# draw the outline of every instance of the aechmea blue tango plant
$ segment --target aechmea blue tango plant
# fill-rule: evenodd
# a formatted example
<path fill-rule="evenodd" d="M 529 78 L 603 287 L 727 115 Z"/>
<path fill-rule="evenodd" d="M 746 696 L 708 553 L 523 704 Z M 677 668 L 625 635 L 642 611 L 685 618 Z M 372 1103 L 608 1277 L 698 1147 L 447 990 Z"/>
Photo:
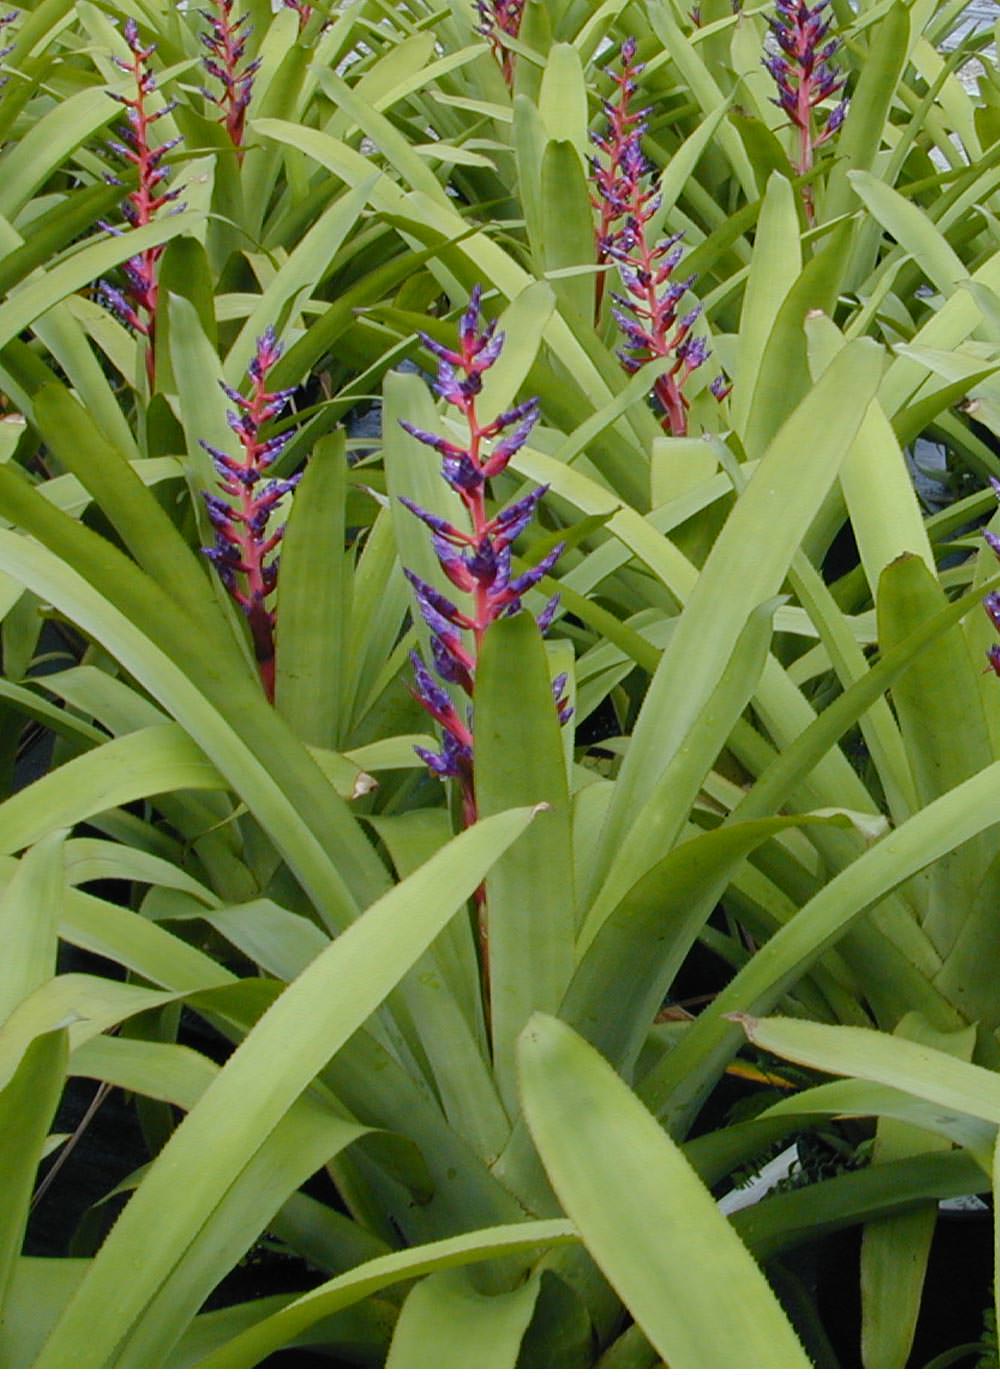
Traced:
<path fill-rule="evenodd" d="M 427 511 L 404 496 L 402 503 L 428 526 L 441 568 L 451 583 L 470 598 L 464 609 L 412 572 L 406 571 L 419 609 L 429 629 L 433 667 L 441 681 L 460 688 L 469 699 L 464 716 L 416 650 L 411 652 L 417 700 L 442 728 L 440 753 L 421 747 L 416 750 L 437 777 L 456 779 L 461 791 L 465 825 L 475 822 L 473 712 L 477 662 L 487 629 L 499 619 L 520 611 L 524 595 L 554 567 L 563 549 L 559 544 L 538 564 L 514 577 L 511 545 L 531 522 L 537 505 L 548 488 L 540 485 L 490 518 L 487 514 L 487 483 L 502 472 L 527 439 L 540 417 L 537 399 L 529 399 L 485 424 L 479 422 L 476 399 L 482 388 L 482 375 L 496 363 L 505 340 L 493 321 L 481 326 L 481 288 L 477 286 L 459 323 L 459 348 L 455 352 L 423 335 L 424 345 L 439 358 L 435 390 L 466 419 L 467 441 L 462 445 L 403 421 L 401 427 L 442 456 L 442 476 L 464 505 L 469 521 L 461 527 Z M 571 713 L 564 695 L 566 676 L 560 676 L 552 687 L 561 722 L 566 723 Z M 549 627 L 559 601 L 555 596 L 537 619 L 543 632 Z"/>

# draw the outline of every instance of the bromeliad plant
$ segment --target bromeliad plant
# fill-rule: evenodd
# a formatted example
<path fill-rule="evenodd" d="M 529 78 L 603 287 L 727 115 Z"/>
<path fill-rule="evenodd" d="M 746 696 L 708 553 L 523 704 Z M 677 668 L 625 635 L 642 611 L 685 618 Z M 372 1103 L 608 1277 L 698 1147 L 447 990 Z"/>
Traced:
<path fill-rule="evenodd" d="M 11 27 L 0 104 L 0 517 L 0 913 L 5 973 L 0 990 L 0 1360 L 5 1366 L 246 1367 L 298 1344 L 329 1366 L 801 1366 L 833 1357 L 797 1272 L 803 1246 L 822 1276 L 828 1236 L 864 1221 L 862 1351 L 871 1366 L 928 1359 L 918 1311 L 938 1198 L 988 1189 L 995 1121 L 1000 694 L 986 664 L 996 556 L 978 533 L 995 501 L 997 216 L 1000 76 L 978 39 L 947 48 L 955 7 L 878 6 L 842 16 L 841 64 L 852 109 L 805 172 L 786 154 L 761 57 L 764 19 L 712 1 L 695 36 L 673 7 L 636 0 L 622 16 L 537 0 L 510 95 L 469 6 L 341 7 L 333 19 L 253 6 L 258 69 L 238 161 L 220 146 L 196 84 L 206 47 L 199 13 L 150 0 L 124 48 L 106 8 L 32 4 Z M 94 234 L 124 191 L 105 188 L 94 144 L 121 114 L 115 52 L 152 123 L 151 44 L 188 211 Z M 844 1113 L 875 1138 L 874 1162 L 722 1217 L 716 1205 L 732 1174 Z M 117 1099 L 143 1146 L 94 1192 L 115 1204 L 70 1201 L 58 1158 L 34 1207 L 37 1170 L 57 1134 L 82 1153 Z M 148 311 L 124 290 L 117 320 L 87 290 L 148 245 L 154 253 L 156 384 L 134 366 Z M 704 338 L 735 385 L 724 412 L 681 382 Z M 761 1084 L 764 1051 L 851 1078 L 789 1094 L 788 1073 Z M 924 510 L 906 469 L 909 452 L 941 454 L 942 509 Z M 772 1107 L 727 1121 L 719 1082 L 756 1076 Z M 619 279 L 627 365 L 594 309 L 602 277 Z M 588 130 L 611 92 L 597 187 L 587 182 Z M 477 965 L 477 890 L 489 898 L 489 996 Z M 559 588 L 563 609 L 544 641 L 527 609 Z M 82 1223 L 73 1246 L 49 1233 L 56 1198 Z M 796 1332 L 766 1284 L 776 1265 L 796 1302 Z M 565 674 L 576 721 L 559 727 L 550 676 Z M 248 616 L 259 674 L 214 569 Z M 419 374 L 387 372 L 411 359 L 437 372 L 438 404 Z M 297 433 L 282 443 L 281 404 L 295 385 Z M 75 1094 L 90 1080 L 102 1105 L 81 1122 Z M 978 52 L 981 89 L 967 93 L 956 72 Z M 802 229 L 800 186 L 811 187 L 819 230 Z M 275 584 L 277 492 L 289 509 Z M 426 740 L 426 708 L 443 724 L 440 750 Z M 138 174 L 137 117 L 122 144 Z M 205 494 L 217 541 L 203 556 Z M 815 93 L 828 43 L 815 35 Z"/>

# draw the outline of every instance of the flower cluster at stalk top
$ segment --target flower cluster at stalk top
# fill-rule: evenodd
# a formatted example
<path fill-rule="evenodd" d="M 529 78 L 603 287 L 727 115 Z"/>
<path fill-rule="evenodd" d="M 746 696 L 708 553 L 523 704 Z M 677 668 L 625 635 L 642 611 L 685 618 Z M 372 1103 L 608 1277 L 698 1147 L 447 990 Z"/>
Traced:
<path fill-rule="evenodd" d="M 477 285 L 459 322 L 459 349 L 454 352 L 425 335 L 422 342 L 439 359 L 435 389 L 465 420 L 467 439 L 462 445 L 402 420 L 401 427 L 442 456 L 442 475 L 464 506 L 469 520 L 460 527 L 403 497 L 401 502 L 430 529 L 433 547 L 446 578 L 470 600 L 463 607 L 410 571 L 406 571 L 420 612 L 429 629 L 433 667 L 441 681 L 460 687 L 471 702 L 464 716 L 416 650 L 411 652 L 417 700 L 443 729 L 440 753 L 421 747 L 416 750 L 435 775 L 459 781 L 467 824 L 475 819 L 473 776 L 473 702 L 477 662 L 486 631 L 495 621 L 520 611 L 524 595 L 553 569 L 564 547 L 558 544 L 541 562 L 514 577 L 511 545 L 528 526 L 547 487 L 540 485 L 490 518 L 487 514 L 487 482 L 501 473 L 527 439 L 540 417 L 537 399 L 530 399 L 484 424 L 479 423 L 476 400 L 482 388 L 482 375 L 496 363 L 505 340 L 492 321 L 481 327 L 481 290 Z M 571 715 L 564 693 L 567 677 L 561 675 L 552 687 L 558 712 L 564 724 Z M 559 600 L 554 596 L 537 619 L 543 633 L 552 621 Z"/>
<path fill-rule="evenodd" d="M 201 40 L 209 54 L 201 61 L 207 73 L 222 85 L 221 93 L 215 93 L 203 86 L 201 90 L 206 99 L 220 109 L 222 122 L 241 159 L 246 113 L 251 98 L 254 79 L 262 61 L 258 58 L 240 67 L 252 29 L 247 14 L 234 21 L 231 15 L 235 0 L 214 0 L 215 10 L 202 9 L 200 13 L 210 26 L 209 32 L 202 33 Z"/>
<path fill-rule="evenodd" d="M 504 36 L 516 39 L 519 35 L 524 12 L 525 0 L 475 0 L 479 23 L 476 31 L 488 40 L 495 59 L 499 64 L 509 87 L 513 81 L 513 55 L 504 43 Z"/>
<path fill-rule="evenodd" d="M 644 65 L 636 63 L 637 42 L 631 38 L 621 46 L 620 71 L 608 70 L 618 92 L 602 105 L 609 130 L 590 134 L 598 153 L 589 159 L 595 193 L 591 199 L 598 213 L 596 242 L 598 262 L 616 265 L 626 294 L 612 293 L 613 314 L 626 339 L 618 357 L 631 374 L 655 359 L 673 361 L 656 380 L 653 391 L 666 429 L 677 437 L 687 433 L 689 403 L 683 389 L 691 374 L 709 358 L 708 339 L 693 332 L 703 308 L 697 303 L 682 312 L 681 307 L 695 279 L 673 279 L 686 251 L 679 234 L 656 240 L 649 226 L 660 207 L 659 191 L 640 145 L 648 109 L 630 111 Z M 712 382 L 711 391 L 721 401 L 729 391 L 727 380 L 721 375 Z M 598 281 L 598 314 L 603 294 L 603 280 Z"/>
<path fill-rule="evenodd" d="M 127 124 L 117 130 L 121 140 L 108 142 L 109 149 L 132 169 L 136 184 L 121 203 L 121 212 L 132 229 L 148 226 L 165 206 L 179 197 L 180 191 L 163 189 L 170 176 L 163 158 L 179 143 L 180 137 L 153 144 L 150 128 L 178 105 L 173 100 L 152 113 L 148 106 L 157 85 L 150 63 L 156 45 L 142 45 L 135 20 L 129 18 L 122 27 L 131 56 L 129 61 L 114 58 L 115 65 L 132 79 L 132 92 L 108 94 L 124 105 Z M 146 364 L 148 379 L 153 382 L 155 363 L 155 328 L 158 300 L 158 265 L 164 245 L 157 245 L 127 260 L 123 265 L 124 290 L 102 280 L 97 288 L 104 301 L 134 330 L 146 338 Z M 109 174 L 104 177 L 113 186 L 125 183 L 117 176 Z M 103 221 L 99 227 L 113 235 L 121 232 Z"/>
<path fill-rule="evenodd" d="M 788 116 L 799 134 L 799 148 L 796 159 L 797 173 L 804 174 L 812 168 L 814 149 L 830 139 L 842 126 L 847 103 L 839 101 L 817 129 L 814 114 L 815 108 L 840 92 L 846 82 L 844 77 L 831 63 L 839 48 L 839 40 L 828 38 L 831 21 L 825 14 L 831 0 L 823 0 L 811 7 L 802 0 L 776 0 L 776 13 L 768 22 L 780 52 L 765 56 L 763 62 L 777 86 L 779 95 L 774 101 Z"/>
<path fill-rule="evenodd" d="M 247 616 L 262 684 L 269 699 L 274 699 L 275 616 L 267 601 L 277 584 L 278 561 L 274 554 L 284 533 L 284 526 L 271 527 L 270 517 L 281 500 L 299 483 L 301 472 L 288 479 L 265 478 L 264 473 L 274 463 L 296 431 L 292 428 L 265 438 L 264 431 L 289 402 L 294 390 L 267 391 L 265 378 L 284 352 L 272 326 L 258 340 L 249 368 L 250 390 L 244 395 L 223 383 L 222 388 L 236 407 L 228 412 L 228 421 L 242 448 L 242 457 L 233 456 L 200 439 L 218 471 L 221 496 L 203 492 L 209 519 L 216 535 L 216 545 L 203 551 L 215 566 L 225 587 Z"/>

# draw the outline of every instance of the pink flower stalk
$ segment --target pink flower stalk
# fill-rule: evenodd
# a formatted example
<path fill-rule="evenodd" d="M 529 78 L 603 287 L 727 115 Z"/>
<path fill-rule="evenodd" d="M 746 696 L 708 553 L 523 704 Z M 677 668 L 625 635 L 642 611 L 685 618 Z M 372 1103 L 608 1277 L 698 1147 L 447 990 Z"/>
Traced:
<path fill-rule="evenodd" d="M 216 13 L 203 8 L 200 12 L 210 26 L 210 32 L 201 34 L 201 39 L 210 56 L 201 60 L 208 74 L 222 84 L 222 94 L 215 94 L 203 87 L 202 94 L 221 111 L 221 120 L 237 152 L 238 160 L 242 163 L 246 112 L 251 98 L 254 78 L 260 66 L 259 58 L 240 68 L 250 31 L 248 16 L 244 15 L 234 22 L 231 16 L 235 0 L 213 0 Z"/>
<path fill-rule="evenodd" d="M 673 363 L 656 381 L 653 392 L 662 414 L 662 426 L 676 437 L 687 433 L 689 403 L 683 391 L 690 374 L 710 357 L 706 339 L 691 333 L 702 309 L 698 304 L 680 316 L 680 303 L 695 279 L 671 280 L 685 253 L 680 234 L 652 243 L 646 227 L 659 208 L 659 195 L 640 145 L 646 110 L 633 113 L 629 110 L 643 66 L 635 63 L 636 42 L 629 38 L 621 48 L 621 73 L 610 73 L 619 91 L 614 101 L 603 104 L 609 127 L 606 135 L 592 134 L 592 141 L 607 159 L 591 156 L 591 173 L 598 194 L 592 199 L 599 216 L 596 234 L 598 261 L 616 263 L 627 295 L 612 293 L 613 314 L 627 341 L 618 356 L 630 374 L 657 358 L 672 359 Z M 721 401 L 730 389 L 721 375 L 712 384 L 712 393 Z M 598 312 L 603 298 L 603 280 L 598 280 Z"/>
<path fill-rule="evenodd" d="M 463 503 L 469 523 L 461 528 L 402 497 L 403 504 L 428 526 L 442 570 L 453 585 L 470 597 L 464 609 L 413 573 L 406 571 L 421 613 L 430 630 L 433 665 L 441 680 L 458 686 L 474 702 L 476 667 L 486 631 L 496 620 L 520 611 L 525 593 L 554 567 L 564 547 L 560 544 L 538 564 L 513 578 L 511 545 L 532 520 L 537 504 L 548 488 L 542 485 L 488 519 L 486 496 L 487 481 L 501 473 L 529 436 L 540 416 L 536 398 L 505 411 L 486 425 L 479 422 L 476 399 L 482 388 L 482 374 L 496 363 L 505 340 L 492 321 L 480 329 L 481 288 L 475 287 L 459 325 L 459 350 L 451 351 L 425 335 L 424 343 L 439 359 L 435 390 L 464 415 L 469 440 L 463 446 L 402 421 L 404 430 L 442 455 L 442 476 Z M 476 821 L 472 707 L 463 719 L 446 689 L 436 682 L 418 652 L 413 650 L 414 696 L 443 730 L 440 753 L 420 747 L 415 750 L 438 778 L 456 778 L 461 791 L 465 825 Z M 552 687 L 561 722 L 566 723 L 572 714 L 563 695 L 567 677 L 561 676 Z M 550 625 L 559 601 L 555 596 L 538 617 L 542 632 Z"/>
<path fill-rule="evenodd" d="M 283 4 L 284 8 L 293 10 L 299 15 L 299 33 L 300 35 L 311 18 L 313 13 L 313 6 L 305 2 L 305 0 L 283 0 Z"/>
<path fill-rule="evenodd" d="M 488 40 L 495 58 L 500 66 L 508 88 L 512 88 L 514 72 L 514 56 L 503 42 L 503 36 L 518 37 L 523 17 L 525 0 L 476 0 L 476 7 L 480 21 L 476 31 Z"/>
<path fill-rule="evenodd" d="M 264 430 L 292 398 L 293 390 L 266 391 L 265 378 L 284 352 L 272 326 L 257 340 L 256 353 L 249 365 L 250 391 L 245 396 L 225 384 L 221 386 L 239 411 L 229 410 L 228 421 L 242 448 L 242 460 L 199 441 L 212 458 L 220 476 L 219 487 L 227 499 L 203 492 L 208 515 L 216 535 L 217 544 L 202 551 L 215 565 L 225 587 L 247 616 L 261 680 L 267 698 L 273 702 L 275 675 L 275 616 L 266 601 L 277 585 L 278 558 L 269 559 L 279 544 L 285 527 L 270 528 L 269 519 L 278 504 L 299 483 L 301 472 L 288 479 L 264 479 L 264 471 L 272 465 L 294 434 L 294 428 L 264 439 Z"/>
<path fill-rule="evenodd" d="M 134 95 L 108 93 L 126 107 L 127 126 L 118 129 L 123 141 L 108 142 L 111 151 L 134 168 L 137 187 L 124 199 L 120 210 L 133 229 L 148 226 L 165 205 L 179 197 L 180 191 L 160 190 L 170 174 L 162 159 L 179 142 L 179 138 L 153 145 L 150 132 L 153 124 L 176 107 L 176 102 L 168 103 L 155 112 L 148 111 L 148 102 L 157 85 L 149 63 L 156 45 L 142 46 L 135 21 L 130 18 L 124 24 L 124 36 L 132 55 L 129 63 L 116 58 L 114 63 L 134 80 Z M 106 302 L 130 327 L 146 339 L 146 368 L 150 387 L 155 377 L 155 330 L 158 296 L 158 265 L 164 245 L 157 245 L 127 260 L 123 266 L 126 286 L 123 291 L 102 280 L 97 287 Z M 117 176 L 106 175 L 109 184 L 124 184 Z M 113 234 L 120 232 L 103 223 L 103 230 Z"/>
<path fill-rule="evenodd" d="M 798 134 L 799 151 L 794 167 L 801 176 L 812 170 L 815 149 L 833 137 L 843 124 L 847 103 L 839 101 L 817 130 L 815 112 L 818 105 L 838 93 L 844 86 L 845 78 L 831 64 L 840 44 L 836 39 L 827 41 L 831 19 L 822 17 L 831 0 L 823 0 L 811 7 L 802 0 L 776 0 L 777 15 L 767 20 L 781 52 L 765 57 L 762 61 L 777 85 L 779 95 L 774 101 L 789 117 Z M 807 188 L 803 197 L 810 220 L 814 217 L 811 194 Z"/>

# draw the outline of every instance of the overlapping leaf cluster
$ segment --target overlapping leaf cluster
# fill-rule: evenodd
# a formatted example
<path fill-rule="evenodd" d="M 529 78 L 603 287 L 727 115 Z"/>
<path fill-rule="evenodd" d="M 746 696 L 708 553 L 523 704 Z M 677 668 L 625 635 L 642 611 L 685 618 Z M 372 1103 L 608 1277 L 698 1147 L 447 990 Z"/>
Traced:
<path fill-rule="evenodd" d="M 997 523 L 1000 78 L 989 36 L 961 29 L 957 7 L 700 4 L 424 4 L 104 6 L 45 0 L 0 17 L 0 642 L 0 914 L 6 969 L 0 984 L 0 1361 L 5 1367 L 245 1367 L 299 1345 L 320 1365 L 363 1367 L 794 1367 L 928 1362 L 938 1200 L 991 1191 L 1000 1065 L 995 915 L 1000 867 Z M 855 1349 L 835 1352 L 803 1275 L 825 1277 L 839 1230 L 864 1223 Z M 819 1133 L 843 1171 L 740 1209 L 728 1189 L 742 1173 Z M 143 1147 L 88 1199 L 73 1200 L 67 1164 L 103 1135 L 116 1107 Z M 997 1358 L 973 1317 L 947 1356 Z M 216 1304 L 244 1281 L 248 1302 Z"/>

